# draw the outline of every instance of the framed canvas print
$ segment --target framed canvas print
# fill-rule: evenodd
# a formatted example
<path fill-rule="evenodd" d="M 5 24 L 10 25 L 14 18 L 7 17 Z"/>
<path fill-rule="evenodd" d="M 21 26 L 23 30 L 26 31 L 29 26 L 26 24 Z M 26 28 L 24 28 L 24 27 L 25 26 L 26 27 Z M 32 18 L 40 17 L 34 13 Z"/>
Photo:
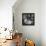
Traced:
<path fill-rule="evenodd" d="M 22 13 L 22 25 L 34 25 L 35 23 L 35 13 Z"/>

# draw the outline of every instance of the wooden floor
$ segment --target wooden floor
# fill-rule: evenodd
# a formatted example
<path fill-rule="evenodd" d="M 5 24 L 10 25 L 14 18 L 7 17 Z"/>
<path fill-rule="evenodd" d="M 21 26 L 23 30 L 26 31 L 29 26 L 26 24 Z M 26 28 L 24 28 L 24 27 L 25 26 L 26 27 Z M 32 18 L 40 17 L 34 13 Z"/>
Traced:
<path fill-rule="evenodd" d="M 6 40 L 6 42 L 2 43 L 0 46 L 16 46 L 15 43 L 15 39 L 11 40 Z"/>

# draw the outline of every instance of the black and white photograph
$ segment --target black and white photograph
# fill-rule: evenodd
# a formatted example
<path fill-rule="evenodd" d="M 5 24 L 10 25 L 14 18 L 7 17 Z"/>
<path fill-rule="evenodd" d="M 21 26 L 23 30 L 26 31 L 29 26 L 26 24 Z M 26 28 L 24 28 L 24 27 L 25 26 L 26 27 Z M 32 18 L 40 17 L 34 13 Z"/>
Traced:
<path fill-rule="evenodd" d="M 22 25 L 34 25 L 35 23 L 35 13 L 22 13 Z"/>

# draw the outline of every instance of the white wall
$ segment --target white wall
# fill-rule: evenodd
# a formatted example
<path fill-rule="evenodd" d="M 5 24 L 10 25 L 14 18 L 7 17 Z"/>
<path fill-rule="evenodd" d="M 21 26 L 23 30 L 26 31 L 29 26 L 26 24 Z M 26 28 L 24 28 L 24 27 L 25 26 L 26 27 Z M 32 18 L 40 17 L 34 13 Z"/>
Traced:
<path fill-rule="evenodd" d="M 0 27 L 6 27 L 10 29 L 12 28 L 12 7 L 16 1 L 17 0 L 0 0 Z"/>
<path fill-rule="evenodd" d="M 41 5 L 41 37 L 42 39 L 41 38 L 42 42 L 42 46 L 46 46 L 46 0 L 42 0 Z"/>
<path fill-rule="evenodd" d="M 23 0 L 18 6 L 17 3 L 13 6 L 13 10 L 15 22 L 14 21 L 15 25 L 15 29 L 19 30 L 18 31 L 18 32 L 22 32 L 23 33 L 23 37 L 26 38 L 30 39 L 35 41 L 36 46 L 41 46 L 41 33 L 40 35 L 41 29 L 41 20 L 40 22 L 41 18 L 41 0 Z M 22 13 L 35 13 L 35 25 L 33 26 L 29 25 L 31 26 L 23 26 L 22 23 Z M 17 5 L 17 6 L 16 7 L 16 5 Z"/>

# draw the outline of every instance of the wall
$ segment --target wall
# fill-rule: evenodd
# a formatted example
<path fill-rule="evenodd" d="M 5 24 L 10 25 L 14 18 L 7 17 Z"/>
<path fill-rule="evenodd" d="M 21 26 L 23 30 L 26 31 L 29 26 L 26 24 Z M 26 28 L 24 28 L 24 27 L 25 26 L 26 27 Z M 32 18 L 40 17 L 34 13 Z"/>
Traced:
<path fill-rule="evenodd" d="M 42 0 L 41 5 L 41 36 L 42 46 L 46 46 L 46 0 Z"/>
<path fill-rule="evenodd" d="M 12 8 L 13 4 L 17 1 L 15 0 L 0 0 L 0 27 L 6 27 L 10 29 L 12 29 Z"/>
<path fill-rule="evenodd" d="M 19 4 L 15 3 L 15 5 L 13 6 L 13 14 L 14 14 L 14 19 L 15 21 L 14 21 L 14 24 L 15 24 L 15 31 L 17 28 L 18 32 L 22 32 L 23 33 L 23 37 L 26 39 L 27 38 L 27 39 L 31 39 L 32 40 L 35 41 L 36 46 L 41 46 L 41 34 L 40 33 L 41 32 L 41 0 L 22 0 L 22 2 L 20 3 Z M 30 25 L 30 26 L 24 26 L 22 25 L 22 13 L 35 13 L 35 25 L 33 26 Z M 16 6 L 16 5 L 18 5 Z M 20 0 L 21 1 L 21 0 Z M 19 1 L 18 2 L 19 2 Z"/>

